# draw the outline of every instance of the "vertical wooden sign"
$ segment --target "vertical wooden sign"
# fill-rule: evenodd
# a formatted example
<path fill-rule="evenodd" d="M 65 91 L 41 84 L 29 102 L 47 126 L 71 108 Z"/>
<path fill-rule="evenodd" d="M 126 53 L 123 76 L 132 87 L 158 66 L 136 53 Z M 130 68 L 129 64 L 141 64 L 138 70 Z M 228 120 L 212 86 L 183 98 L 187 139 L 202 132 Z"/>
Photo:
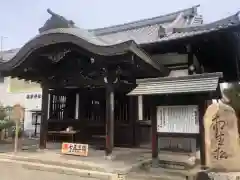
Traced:
<path fill-rule="evenodd" d="M 14 151 L 15 152 L 17 152 L 18 146 L 18 139 L 20 124 L 23 121 L 24 117 L 24 108 L 19 104 L 17 104 L 13 106 L 12 115 L 11 114 L 11 119 L 15 121 L 16 128 L 15 133 Z"/>

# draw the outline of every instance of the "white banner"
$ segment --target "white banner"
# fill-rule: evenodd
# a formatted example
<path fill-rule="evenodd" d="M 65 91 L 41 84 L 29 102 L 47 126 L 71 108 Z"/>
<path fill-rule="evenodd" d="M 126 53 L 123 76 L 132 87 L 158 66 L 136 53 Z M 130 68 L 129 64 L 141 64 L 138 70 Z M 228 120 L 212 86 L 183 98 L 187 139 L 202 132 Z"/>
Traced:
<path fill-rule="evenodd" d="M 198 106 L 196 105 L 188 105 L 184 106 L 158 106 L 157 109 L 157 132 L 174 133 L 192 133 L 196 134 L 199 133 L 199 117 Z"/>

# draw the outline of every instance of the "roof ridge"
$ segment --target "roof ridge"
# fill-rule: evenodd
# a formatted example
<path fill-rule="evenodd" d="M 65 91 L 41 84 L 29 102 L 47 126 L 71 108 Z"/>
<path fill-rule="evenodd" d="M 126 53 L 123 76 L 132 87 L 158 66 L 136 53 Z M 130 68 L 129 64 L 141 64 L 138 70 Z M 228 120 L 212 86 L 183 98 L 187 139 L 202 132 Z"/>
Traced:
<path fill-rule="evenodd" d="M 197 8 L 201 5 L 196 5 L 189 8 L 183 9 L 181 10 L 163 15 L 155 17 L 149 18 L 144 19 L 131 22 L 118 25 L 116 25 L 100 28 L 93 29 L 89 29 L 90 32 L 94 32 L 97 35 L 102 35 L 119 32 L 142 27 L 156 24 L 160 24 L 166 22 L 174 20 L 178 15 L 178 14 L 183 12 L 184 14 L 184 16 L 188 16 L 193 15 L 193 16 L 197 14 Z"/>

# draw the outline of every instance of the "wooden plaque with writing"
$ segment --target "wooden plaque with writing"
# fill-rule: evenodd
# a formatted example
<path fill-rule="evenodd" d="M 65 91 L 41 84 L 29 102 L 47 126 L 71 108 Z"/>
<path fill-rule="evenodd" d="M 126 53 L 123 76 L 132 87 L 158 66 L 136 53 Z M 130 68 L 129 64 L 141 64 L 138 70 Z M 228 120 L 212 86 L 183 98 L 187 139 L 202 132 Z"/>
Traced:
<path fill-rule="evenodd" d="M 11 119 L 17 122 L 19 122 L 23 121 L 24 117 L 24 108 L 19 104 L 15 104 L 17 105 L 14 105 L 12 110 Z"/>
<path fill-rule="evenodd" d="M 88 144 L 84 144 L 68 143 L 62 143 L 62 153 L 65 154 L 71 155 L 84 156 L 88 156 Z"/>

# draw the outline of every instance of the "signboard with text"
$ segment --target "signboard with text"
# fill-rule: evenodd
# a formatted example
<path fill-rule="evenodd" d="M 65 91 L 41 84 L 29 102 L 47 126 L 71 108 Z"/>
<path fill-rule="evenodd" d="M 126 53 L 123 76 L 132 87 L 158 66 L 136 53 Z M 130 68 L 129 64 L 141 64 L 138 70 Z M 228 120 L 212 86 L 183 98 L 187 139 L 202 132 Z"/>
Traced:
<path fill-rule="evenodd" d="M 196 105 L 188 105 L 184 106 L 158 106 L 157 109 L 157 130 L 158 132 L 171 133 L 193 133 L 198 134 L 199 132 L 199 121 L 198 106 Z"/>
<path fill-rule="evenodd" d="M 73 155 L 82 156 L 88 156 L 88 144 L 84 144 L 68 143 L 62 143 L 62 150 L 61 150 L 63 154 Z"/>

